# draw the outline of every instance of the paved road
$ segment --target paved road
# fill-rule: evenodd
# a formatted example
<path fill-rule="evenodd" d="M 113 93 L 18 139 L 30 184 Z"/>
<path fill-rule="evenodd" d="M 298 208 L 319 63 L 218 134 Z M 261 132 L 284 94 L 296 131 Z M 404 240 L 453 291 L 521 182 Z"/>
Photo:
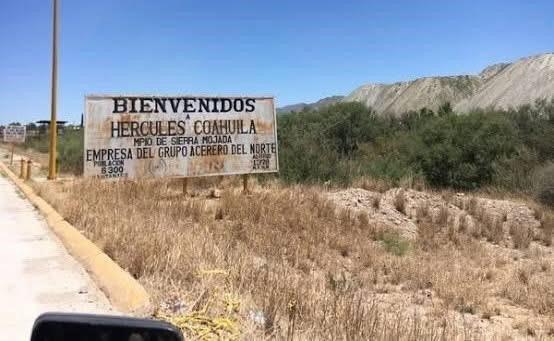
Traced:
<path fill-rule="evenodd" d="M 40 215 L 8 179 L 0 174 L 0 340 L 29 340 L 34 319 L 41 313 L 47 311 L 115 313 L 106 298 L 94 284 L 81 266 L 70 256 L 61 243 L 50 230 Z"/>

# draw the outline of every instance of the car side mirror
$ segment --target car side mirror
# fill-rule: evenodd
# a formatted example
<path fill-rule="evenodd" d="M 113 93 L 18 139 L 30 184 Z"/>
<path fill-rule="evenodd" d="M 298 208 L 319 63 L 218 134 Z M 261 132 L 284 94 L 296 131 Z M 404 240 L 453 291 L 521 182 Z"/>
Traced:
<path fill-rule="evenodd" d="M 39 316 L 35 321 L 32 332 L 31 341 L 73 341 L 77 340 L 84 341 L 183 341 L 183 337 L 180 331 L 171 324 L 161 321 L 115 316 L 84 314 L 54 313 L 46 313 Z"/>

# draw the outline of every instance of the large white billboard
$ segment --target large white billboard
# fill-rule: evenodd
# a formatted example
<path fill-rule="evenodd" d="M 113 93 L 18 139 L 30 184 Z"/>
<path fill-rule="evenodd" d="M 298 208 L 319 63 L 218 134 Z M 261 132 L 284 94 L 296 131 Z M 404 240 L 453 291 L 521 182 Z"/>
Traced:
<path fill-rule="evenodd" d="M 151 96 L 124 96 L 88 95 L 85 100 L 84 175 L 89 177 L 110 178 L 195 177 L 204 176 L 278 172 L 278 151 L 274 99 L 270 97 Z"/>

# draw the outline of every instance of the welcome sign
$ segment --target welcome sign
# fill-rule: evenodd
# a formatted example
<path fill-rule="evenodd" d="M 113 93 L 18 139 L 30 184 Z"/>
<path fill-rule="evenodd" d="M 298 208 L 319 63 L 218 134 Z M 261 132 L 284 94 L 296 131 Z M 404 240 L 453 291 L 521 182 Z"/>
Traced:
<path fill-rule="evenodd" d="M 3 141 L 7 143 L 24 143 L 26 138 L 26 126 L 16 125 L 9 125 L 4 128 L 3 135 Z"/>
<path fill-rule="evenodd" d="M 90 95 L 85 97 L 85 124 L 84 175 L 89 177 L 108 178 L 126 178 L 133 179 L 159 177 L 190 177 L 278 172 L 278 150 L 274 99 L 270 97 L 223 97 L 191 96 L 116 96 Z"/>

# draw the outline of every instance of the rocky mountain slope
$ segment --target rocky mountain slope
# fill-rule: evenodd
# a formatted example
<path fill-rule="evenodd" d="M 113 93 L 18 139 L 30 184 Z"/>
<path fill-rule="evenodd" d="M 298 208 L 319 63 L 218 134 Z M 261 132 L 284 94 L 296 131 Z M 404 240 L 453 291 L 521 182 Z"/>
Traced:
<path fill-rule="evenodd" d="M 400 114 L 410 110 L 418 110 L 424 107 L 434 110 L 446 102 L 451 102 L 456 112 L 466 112 L 476 108 L 486 108 L 493 107 L 505 109 L 531 103 L 538 99 L 547 99 L 554 98 L 554 53 L 546 53 L 521 59 L 513 63 L 501 63 L 488 66 L 477 75 L 468 75 L 427 77 L 390 84 L 369 84 L 360 86 L 347 96 L 343 98 L 339 96 L 329 97 L 313 104 L 301 104 L 284 107 L 278 110 L 282 112 L 299 111 L 306 106 L 312 110 L 339 101 L 357 101 L 373 108 L 379 113 Z"/>
<path fill-rule="evenodd" d="M 426 107 L 436 111 L 441 104 L 446 102 L 455 103 L 470 96 L 482 86 L 482 79 L 478 76 L 451 76 L 449 77 L 427 77 L 405 82 L 400 82 L 392 84 L 374 84 L 364 85 L 353 91 L 353 92 L 343 100 L 361 102 L 377 111 L 379 113 L 402 113 L 411 110 L 417 110 Z"/>
<path fill-rule="evenodd" d="M 493 76 L 488 79 L 478 90 L 474 95 L 460 101 L 454 106 L 456 111 L 465 112 L 474 108 L 484 108 L 493 106 L 499 108 L 517 107 L 521 105 L 533 103 L 536 99 L 547 98 L 552 98 L 554 95 L 554 54 L 550 53 L 533 57 L 525 58 L 502 68 Z"/>
<path fill-rule="evenodd" d="M 277 113 L 295 112 L 299 112 L 305 109 L 317 110 L 321 108 L 341 101 L 345 96 L 330 96 L 313 103 L 302 103 L 294 104 L 282 107 L 277 109 Z"/>

